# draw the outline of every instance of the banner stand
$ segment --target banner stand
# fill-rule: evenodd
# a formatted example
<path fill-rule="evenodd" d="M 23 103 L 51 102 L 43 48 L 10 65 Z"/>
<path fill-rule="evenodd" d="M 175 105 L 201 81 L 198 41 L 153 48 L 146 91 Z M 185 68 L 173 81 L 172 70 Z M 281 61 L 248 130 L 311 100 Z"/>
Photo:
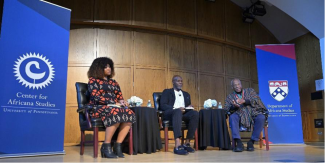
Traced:
<path fill-rule="evenodd" d="M 64 137 L 66 98 L 67 76 L 71 10 L 40 0 L 6 0 L 4 1 L 0 43 L 1 64 L 0 65 L 2 80 L 2 89 L 0 93 L 0 158 L 13 157 L 65 154 L 64 147 Z"/>
<path fill-rule="evenodd" d="M 259 88 L 259 93 L 262 100 L 269 112 L 268 123 L 269 121 L 269 126 L 268 131 L 270 144 L 289 145 L 297 144 L 302 145 L 304 144 L 303 137 L 301 116 L 300 103 L 298 80 L 296 65 L 295 47 L 294 44 L 275 44 L 271 45 L 256 45 L 256 52 L 258 76 Z"/>

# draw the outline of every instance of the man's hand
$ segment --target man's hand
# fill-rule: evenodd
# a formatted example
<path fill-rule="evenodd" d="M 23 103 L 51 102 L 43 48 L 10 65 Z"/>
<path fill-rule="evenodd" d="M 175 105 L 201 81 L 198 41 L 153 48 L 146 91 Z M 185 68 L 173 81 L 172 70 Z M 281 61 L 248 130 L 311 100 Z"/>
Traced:
<path fill-rule="evenodd" d="M 236 102 L 241 105 L 245 103 L 245 100 L 243 99 L 238 98 L 237 97 Z"/>
<path fill-rule="evenodd" d="M 238 108 L 241 106 L 239 105 L 233 100 L 232 101 L 233 106 L 234 106 Z"/>
<path fill-rule="evenodd" d="M 184 113 L 185 112 L 185 108 L 183 107 L 179 107 L 181 108 L 177 108 L 179 109 Z"/>

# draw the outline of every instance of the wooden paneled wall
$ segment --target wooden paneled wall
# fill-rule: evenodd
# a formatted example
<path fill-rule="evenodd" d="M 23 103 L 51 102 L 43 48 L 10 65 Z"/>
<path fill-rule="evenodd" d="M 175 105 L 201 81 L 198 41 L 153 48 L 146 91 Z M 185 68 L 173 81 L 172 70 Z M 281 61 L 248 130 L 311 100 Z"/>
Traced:
<path fill-rule="evenodd" d="M 220 0 L 213 2 L 202 0 L 70 0 L 50 0 L 52 2 L 72 9 L 72 20 L 70 38 L 66 117 L 65 136 L 65 143 L 79 143 L 80 139 L 76 99 L 75 82 L 87 82 L 87 72 L 91 63 L 95 58 L 105 56 L 112 58 L 115 62 L 116 72 L 115 78 L 119 83 L 125 98 L 127 99 L 134 95 L 141 97 L 144 101 L 144 105 L 152 99 L 152 92 L 159 92 L 172 87 L 171 79 L 173 75 L 181 75 L 183 79 L 183 89 L 191 94 L 192 103 L 197 110 L 201 109 L 205 100 L 209 98 L 224 102 L 226 95 L 231 92 L 230 82 L 234 77 L 242 79 L 243 86 L 258 89 L 257 73 L 255 53 L 253 44 L 260 43 L 279 43 L 257 20 L 252 24 L 246 24 L 242 22 L 241 9 L 229 0 Z M 103 139 L 103 133 L 99 136 Z"/>
<path fill-rule="evenodd" d="M 301 111 L 303 127 L 304 141 L 324 141 L 324 128 L 315 128 L 314 123 L 314 119 L 324 119 L 324 98 L 320 100 L 311 100 L 311 93 L 316 91 L 315 80 L 322 79 L 323 77 L 322 70 L 321 66 L 322 66 L 321 60 L 319 39 L 311 33 L 308 33 L 304 35 L 289 42 L 295 44 L 296 56 L 297 67 L 300 97 Z"/>

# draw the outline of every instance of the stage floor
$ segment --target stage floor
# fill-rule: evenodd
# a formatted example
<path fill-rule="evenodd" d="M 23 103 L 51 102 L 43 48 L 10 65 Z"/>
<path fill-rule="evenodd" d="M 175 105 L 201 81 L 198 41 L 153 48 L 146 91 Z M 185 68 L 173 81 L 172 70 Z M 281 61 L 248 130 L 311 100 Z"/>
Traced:
<path fill-rule="evenodd" d="M 170 145 L 169 152 L 164 152 L 162 151 L 151 154 L 144 154 L 132 155 L 132 156 L 125 154 L 126 158 L 111 159 L 97 157 L 99 158 L 95 159 L 92 156 L 92 146 L 85 146 L 85 154 L 82 156 L 79 155 L 79 146 L 71 146 L 65 147 L 66 155 L 42 156 L 32 157 L 14 158 L 10 158 L 0 159 L 0 162 L 324 162 L 324 142 L 321 143 L 306 143 L 306 145 L 292 146 L 271 146 L 270 151 L 266 151 L 264 146 L 261 150 L 256 144 L 255 146 L 256 150 L 253 152 L 248 152 L 246 151 L 239 153 L 232 152 L 231 150 L 220 150 L 217 148 L 209 148 L 203 151 L 198 151 L 194 153 L 184 156 L 175 155 L 172 153 L 173 145 Z"/>

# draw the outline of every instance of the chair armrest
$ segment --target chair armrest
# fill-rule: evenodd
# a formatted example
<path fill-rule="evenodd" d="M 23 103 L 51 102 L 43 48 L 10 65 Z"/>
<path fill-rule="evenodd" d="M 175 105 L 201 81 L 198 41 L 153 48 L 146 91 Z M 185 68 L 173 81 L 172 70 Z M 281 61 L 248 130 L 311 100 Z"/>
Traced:
<path fill-rule="evenodd" d="M 85 113 L 85 115 L 87 122 L 88 129 L 91 129 L 92 127 L 90 116 L 87 110 Z"/>
<path fill-rule="evenodd" d="M 265 122 L 264 126 L 268 127 L 268 117 L 269 113 L 264 112 L 263 115 L 265 115 Z"/>
<path fill-rule="evenodd" d="M 163 127 L 162 122 L 163 118 L 163 114 L 164 112 L 165 111 L 157 110 L 157 114 L 159 126 L 160 129 L 164 128 Z"/>
<path fill-rule="evenodd" d="M 164 111 L 158 110 L 157 113 L 158 118 L 163 118 L 163 115 Z"/>
<path fill-rule="evenodd" d="M 165 112 L 163 111 L 159 110 L 157 111 L 158 115 L 161 115 Z"/>
<path fill-rule="evenodd" d="M 89 113 L 89 111 L 95 108 L 96 107 L 101 107 L 104 105 L 95 105 L 97 106 L 91 105 L 83 105 L 83 106 L 78 108 L 77 111 L 79 113 L 80 113 L 84 114 L 87 122 L 87 128 L 90 129 L 92 128 L 91 117 Z"/>
<path fill-rule="evenodd" d="M 93 107 L 92 105 L 84 105 L 80 107 L 78 107 L 77 112 L 80 113 L 81 112 L 85 114 L 86 112 L 94 108 Z"/>

